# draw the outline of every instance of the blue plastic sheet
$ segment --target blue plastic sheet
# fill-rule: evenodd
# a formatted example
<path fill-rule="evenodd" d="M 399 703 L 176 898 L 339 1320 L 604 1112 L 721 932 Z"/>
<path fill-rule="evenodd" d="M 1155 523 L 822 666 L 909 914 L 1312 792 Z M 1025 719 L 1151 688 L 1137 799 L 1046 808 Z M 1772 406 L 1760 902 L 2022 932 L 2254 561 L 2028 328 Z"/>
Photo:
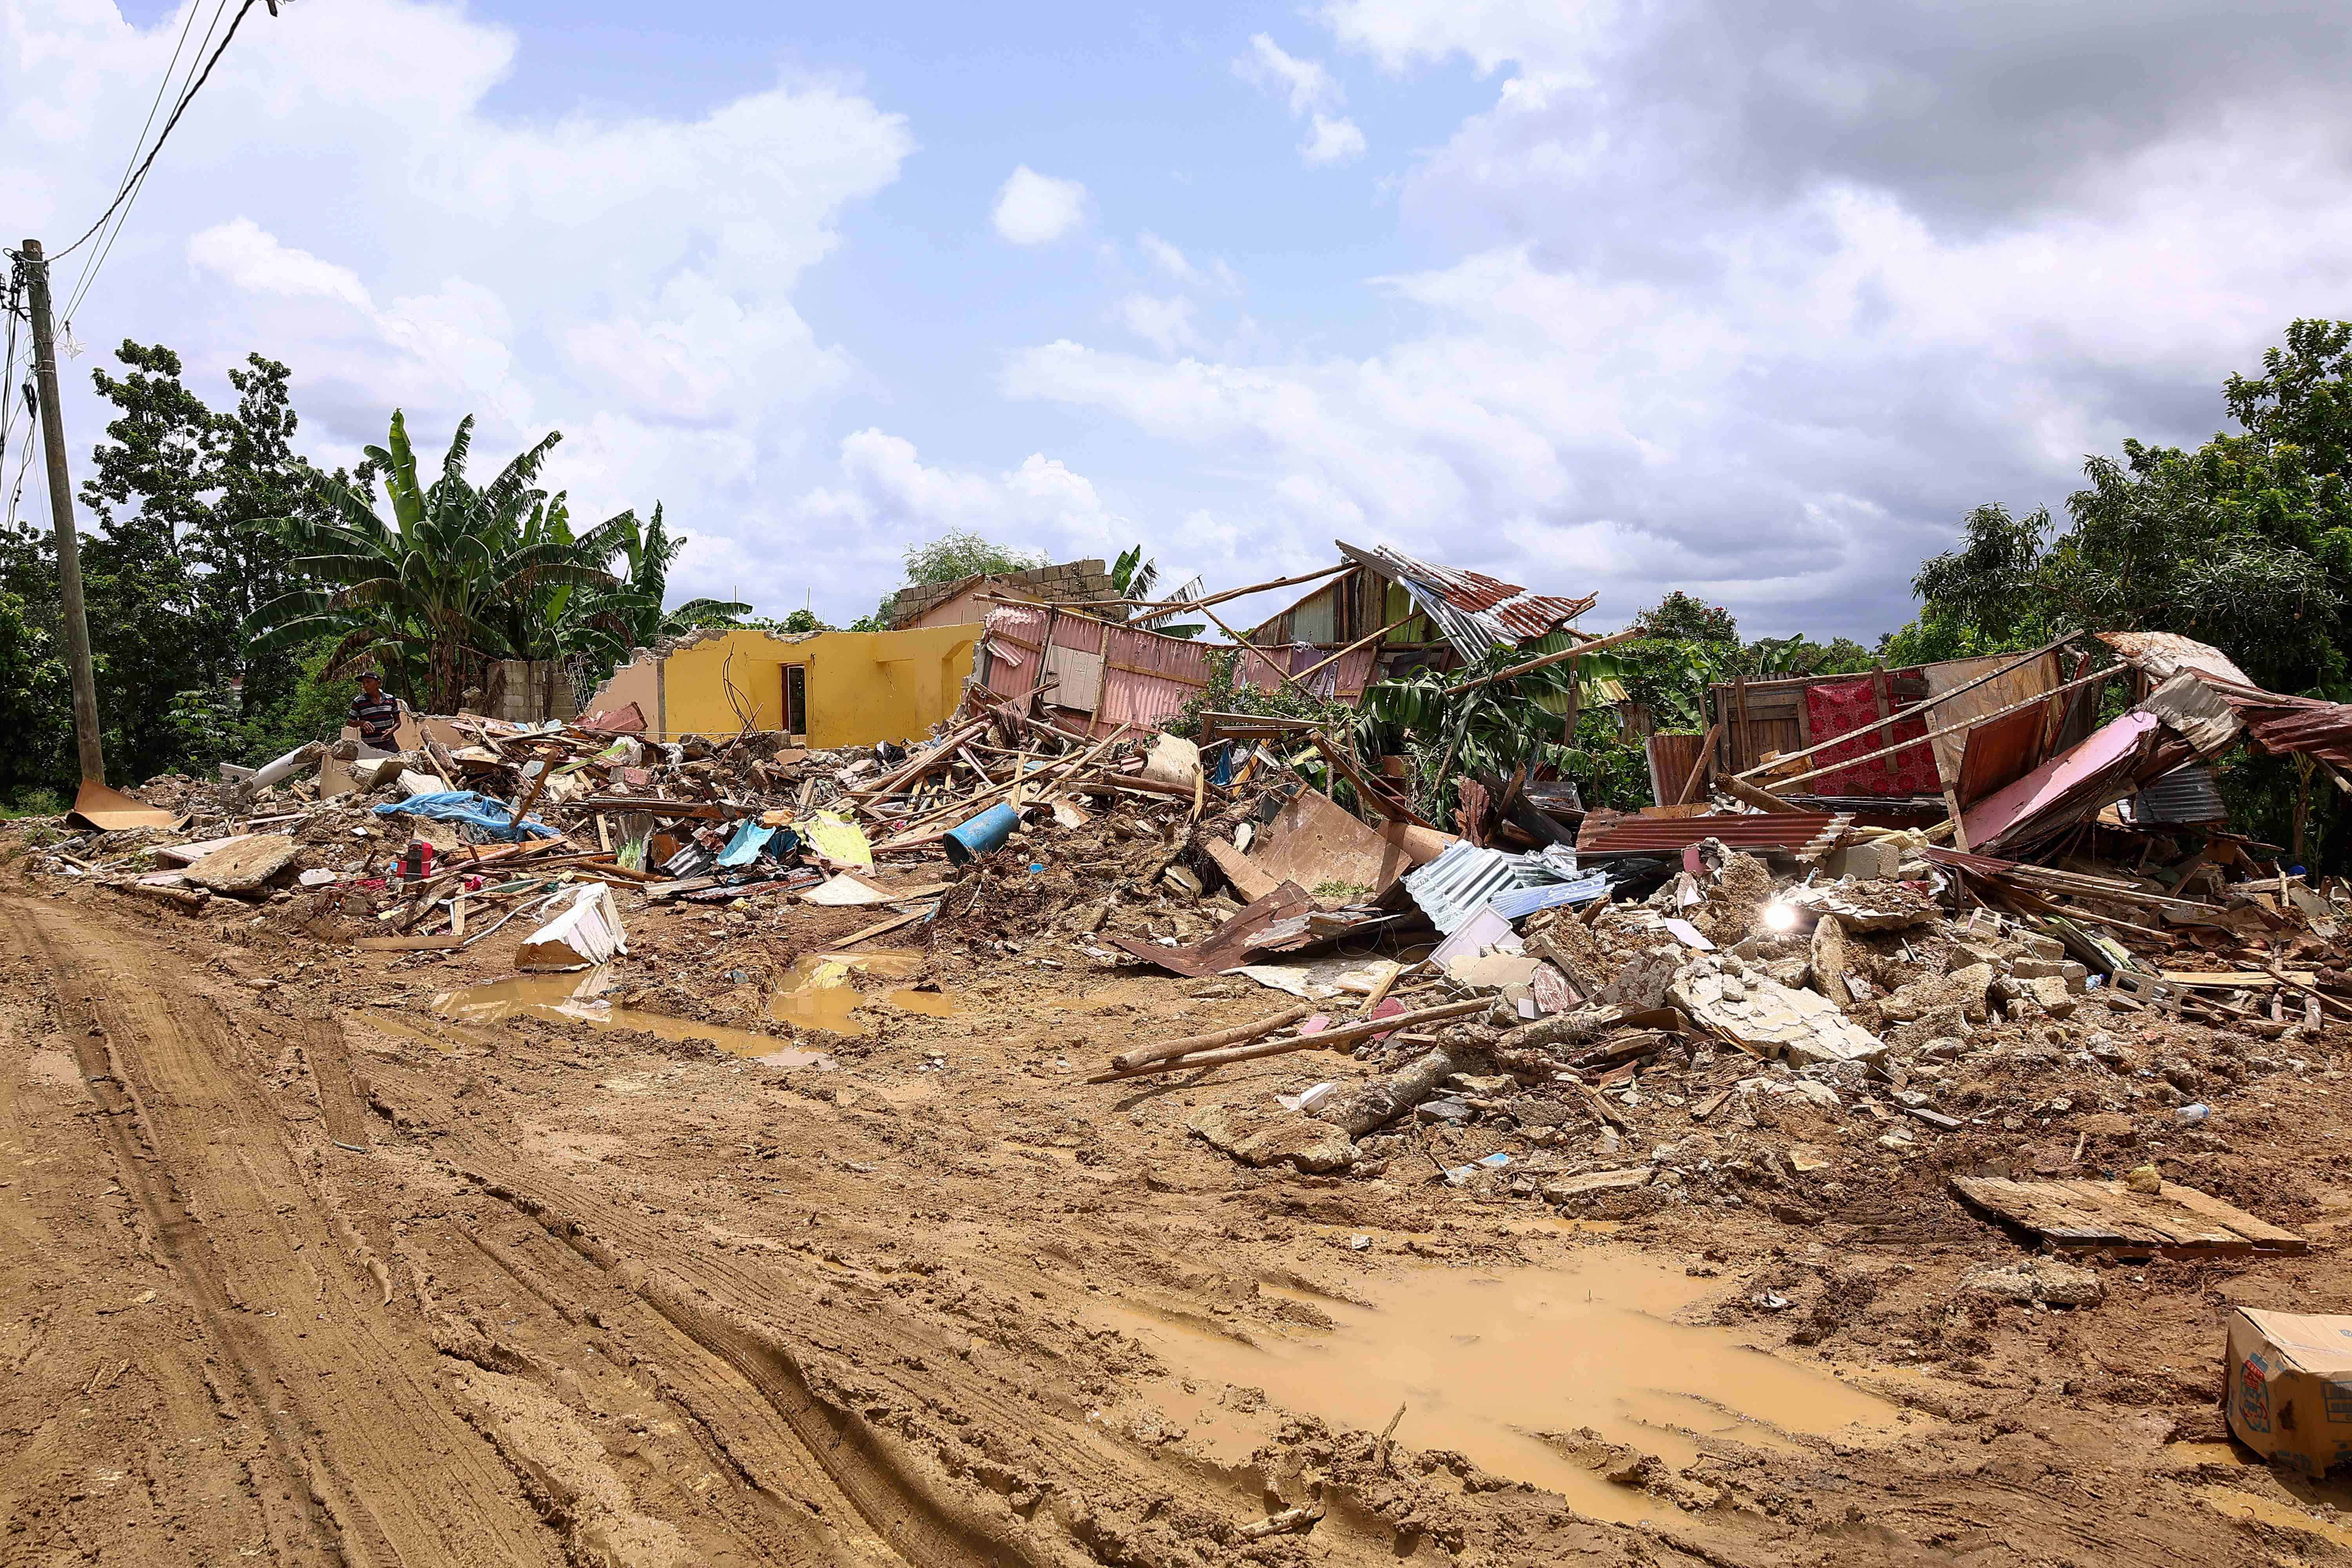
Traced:
<path fill-rule="evenodd" d="M 511 841 L 530 837 L 558 837 L 558 832 L 537 819 L 526 816 L 520 825 L 510 825 L 514 806 L 473 791 L 443 791 L 415 795 L 403 801 L 378 805 L 373 808 L 377 816 L 410 816 L 471 826 L 494 837 Z"/>
<path fill-rule="evenodd" d="M 717 858 L 717 865 L 733 868 L 750 864 L 779 829 L 761 826 L 756 819 L 745 819 Z"/>

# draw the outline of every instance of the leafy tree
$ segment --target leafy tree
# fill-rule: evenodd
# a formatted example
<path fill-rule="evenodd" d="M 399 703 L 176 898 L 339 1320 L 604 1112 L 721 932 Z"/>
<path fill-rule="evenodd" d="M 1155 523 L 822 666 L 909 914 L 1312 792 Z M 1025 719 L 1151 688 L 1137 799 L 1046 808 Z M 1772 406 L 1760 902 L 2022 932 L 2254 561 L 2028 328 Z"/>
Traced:
<path fill-rule="evenodd" d="M 28 797 L 39 793 L 70 793 L 79 774 L 72 733 L 70 683 L 56 633 L 29 613 L 24 598 L 13 591 L 0 591 L 0 724 L 10 737 L 10 744 L 0 752 L 0 796 L 17 809 L 31 809 L 37 803 Z"/>
<path fill-rule="evenodd" d="M 1108 575 L 1123 599 L 1151 600 L 1160 577 L 1157 561 L 1144 556 L 1144 546 L 1139 542 L 1121 553 L 1113 563 Z M 1206 623 L 1179 623 L 1176 619 L 1181 611 L 1164 610 L 1134 618 L 1129 624 L 1165 636 L 1187 639 L 1197 637 L 1207 629 Z M 1186 601 L 1200 597 L 1205 584 L 1197 574 L 1164 596 L 1167 600 Z"/>
<path fill-rule="evenodd" d="M 703 597 L 665 611 L 669 570 L 685 547 L 687 537 L 668 533 L 660 505 L 656 504 L 649 521 L 641 524 L 633 510 L 614 518 L 616 547 L 612 562 L 618 579 L 610 588 L 558 588 L 553 616 L 563 653 L 585 655 L 602 676 L 635 648 L 651 647 L 666 637 L 676 637 L 700 626 L 741 625 L 751 610 L 748 604 Z"/>
<path fill-rule="evenodd" d="M 1671 590 L 1654 606 L 1634 618 L 1636 623 L 1647 630 L 1652 637 L 1737 647 L 1739 640 L 1735 618 L 1726 607 L 1708 605 L 1682 590 Z"/>
<path fill-rule="evenodd" d="M 971 531 L 951 531 L 934 540 L 908 545 L 903 555 L 908 585 L 956 582 L 973 575 L 1002 575 L 1035 568 L 1047 563 L 1043 552 L 1026 552 L 993 542 Z"/>
<path fill-rule="evenodd" d="M 1576 674 L 1566 662 L 1448 696 L 1446 688 L 1525 662 L 1525 650 L 1502 645 L 1470 665 L 1447 671 L 1424 668 L 1367 689 L 1358 715 L 1358 748 L 1364 754 L 1402 753 L 1412 763 L 1417 808 L 1433 821 L 1450 821 L 1460 774 L 1508 776 L 1521 766 L 1550 766 L 1561 776 L 1577 781 L 1588 805 L 1626 806 L 1647 803 L 1646 765 L 1639 750 L 1622 743 L 1610 715 L 1591 706 L 1580 707 L 1573 738 L 1563 735 L 1563 718 L 1544 702 L 1608 674 L 1623 679 L 1625 665 L 1611 657 L 1633 645 L 1576 661 Z"/>
<path fill-rule="evenodd" d="M 518 656 L 509 617 L 517 602 L 534 603 L 543 590 L 562 586 L 611 588 L 617 581 L 601 563 L 614 554 L 624 532 L 624 518 L 612 519 L 575 538 L 531 483 L 561 435 L 554 432 L 511 460 L 488 486 L 477 488 L 466 477 L 474 420 L 461 421 L 436 480 L 421 482 L 402 414 L 394 414 L 385 447 L 369 447 L 394 515 L 388 525 L 358 487 L 331 480 L 326 488 L 334 519 L 288 518 L 284 525 L 305 581 L 257 610 L 247 622 L 257 651 L 270 651 L 331 636 L 338 638 L 325 669 L 331 676 L 365 659 L 378 659 L 432 711 L 452 711 L 488 659 Z"/>

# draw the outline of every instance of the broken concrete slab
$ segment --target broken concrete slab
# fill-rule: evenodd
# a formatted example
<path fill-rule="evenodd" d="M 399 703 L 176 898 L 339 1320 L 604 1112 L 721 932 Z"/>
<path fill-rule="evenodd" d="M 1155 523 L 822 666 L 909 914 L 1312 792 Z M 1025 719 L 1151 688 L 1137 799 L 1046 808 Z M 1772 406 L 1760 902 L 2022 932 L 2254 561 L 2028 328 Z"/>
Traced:
<path fill-rule="evenodd" d="M 2105 1282 L 2095 1270 L 2048 1258 L 2032 1258 L 2011 1265 L 1979 1267 L 1963 1277 L 1959 1289 L 1964 1292 L 2026 1305 L 2038 1304 L 2074 1308 L 2096 1305 L 2105 1298 Z"/>
<path fill-rule="evenodd" d="M 1548 1203 L 1568 1204 L 1602 1193 L 1634 1188 L 1648 1184 L 1653 1175 L 1652 1166 L 1641 1165 L 1591 1172 L 1548 1180 L 1540 1185 L 1541 1195 Z"/>
<path fill-rule="evenodd" d="M 1767 1059 L 1785 1058 L 1796 1064 L 1876 1060 L 1887 1048 L 1879 1038 L 1845 1018 L 1831 1002 L 1816 994 L 1782 985 L 1749 967 L 1742 973 L 1730 973 L 1704 954 L 1670 987 L 1669 999 L 1702 1027 Z"/>
<path fill-rule="evenodd" d="M 215 893 L 235 895 L 255 891 L 289 864 L 299 852 L 299 846 L 291 836 L 278 834 L 243 837 L 195 860 L 187 869 L 187 881 Z"/>
<path fill-rule="evenodd" d="M 1218 1103 L 1198 1107 L 1185 1121 L 1188 1130 L 1241 1163 L 1256 1168 L 1286 1160 L 1303 1172 L 1317 1173 L 1342 1169 L 1354 1163 L 1355 1146 L 1340 1126 L 1288 1112 L 1267 1112 Z"/>

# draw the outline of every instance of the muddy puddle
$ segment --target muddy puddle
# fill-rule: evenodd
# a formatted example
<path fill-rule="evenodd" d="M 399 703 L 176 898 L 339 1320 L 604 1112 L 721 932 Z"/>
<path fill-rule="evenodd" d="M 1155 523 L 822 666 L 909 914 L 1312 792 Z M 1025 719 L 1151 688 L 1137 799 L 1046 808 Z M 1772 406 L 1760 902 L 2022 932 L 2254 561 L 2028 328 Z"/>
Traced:
<path fill-rule="evenodd" d="M 834 1066 L 830 1056 L 751 1032 L 656 1013 L 613 1006 L 601 1000 L 612 979 L 609 971 L 601 967 L 580 973 L 522 974 L 505 981 L 439 994 L 431 1008 L 438 1016 L 467 1024 L 490 1024 L 519 1016 L 576 1020 L 607 1027 L 646 1031 L 666 1039 L 698 1041 L 772 1067 Z"/>
<path fill-rule="evenodd" d="M 769 1016 L 800 1027 L 853 1036 L 868 1032 L 873 1026 L 854 1016 L 860 1008 L 880 1005 L 902 1012 L 934 1016 L 952 1016 L 965 1010 L 956 997 L 941 992 L 903 986 L 874 996 L 860 992 L 856 980 L 861 975 L 881 980 L 909 978 L 920 973 L 928 959 L 918 951 L 883 949 L 848 952 L 805 953 L 794 962 L 771 996 Z"/>
<path fill-rule="evenodd" d="M 1823 1372 L 1746 1347 L 1736 1330 L 1678 1324 L 1668 1318 L 1706 1294 L 1701 1282 L 1641 1257 L 1597 1250 L 1593 1260 L 1570 1268 L 1497 1271 L 1433 1268 L 1351 1286 L 1364 1291 L 1370 1308 L 1271 1286 L 1265 1290 L 1307 1303 L 1336 1326 L 1247 1327 L 1255 1346 L 1129 1304 L 1105 1304 L 1116 1325 L 1146 1344 L 1178 1375 L 1157 1381 L 1147 1394 L 1213 1458 L 1236 1463 L 1263 1439 L 1264 1414 L 1240 1414 L 1218 1384 L 1261 1390 L 1273 1404 L 1346 1427 L 1378 1433 L 1403 1405 L 1396 1440 L 1412 1447 L 1457 1450 L 1487 1470 L 1559 1492 L 1581 1514 L 1624 1523 L 1675 1517 L 1675 1505 L 1606 1479 L 1631 1457 L 1602 1447 L 1616 1444 L 1655 1456 L 1675 1471 L 1695 1461 L 1707 1439 L 1789 1449 L 1803 1436 L 1864 1442 L 1895 1429 L 1899 1408 Z"/>
<path fill-rule="evenodd" d="M 2206 1506 L 2226 1518 L 2256 1522 L 2277 1529 L 2298 1531 L 2341 1547 L 2352 1548 L 2352 1529 L 2339 1522 L 2325 1519 L 2274 1499 L 2254 1495 L 2222 1485 L 2210 1485 L 2193 1489 Z"/>

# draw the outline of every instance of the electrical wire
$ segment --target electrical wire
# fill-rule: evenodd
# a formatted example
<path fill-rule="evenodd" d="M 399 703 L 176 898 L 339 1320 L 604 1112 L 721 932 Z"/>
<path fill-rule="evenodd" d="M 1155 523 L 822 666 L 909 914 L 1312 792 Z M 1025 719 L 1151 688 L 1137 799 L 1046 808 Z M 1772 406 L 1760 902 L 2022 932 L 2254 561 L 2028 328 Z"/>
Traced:
<path fill-rule="evenodd" d="M 117 192 L 130 191 L 105 241 L 85 263 L 61 316 L 68 328 L 78 308 L 127 221 L 143 175 L 134 184 L 132 174 L 162 103 L 173 87 L 195 16 L 202 10 L 202 0 L 192 0 L 172 56 L 160 79 L 144 122 L 129 153 Z M 226 8 L 226 0 L 218 0 L 207 28 L 190 60 L 189 73 L 194 74 L 195 58 L 201 58 Z M 175 107 L 187 96 L 185 85 L 174 98 Z"/>
<path fill-rule="evenodd" d="M 49 258 L 52 262 L 61 259 L 89 241 L 137 189 L 188 105 L 207 80 L 257 0 L 243 0 L 226 34 L 197 76 L 182 95 L 143 161 L 95 222 L 71 244 Z"/>

